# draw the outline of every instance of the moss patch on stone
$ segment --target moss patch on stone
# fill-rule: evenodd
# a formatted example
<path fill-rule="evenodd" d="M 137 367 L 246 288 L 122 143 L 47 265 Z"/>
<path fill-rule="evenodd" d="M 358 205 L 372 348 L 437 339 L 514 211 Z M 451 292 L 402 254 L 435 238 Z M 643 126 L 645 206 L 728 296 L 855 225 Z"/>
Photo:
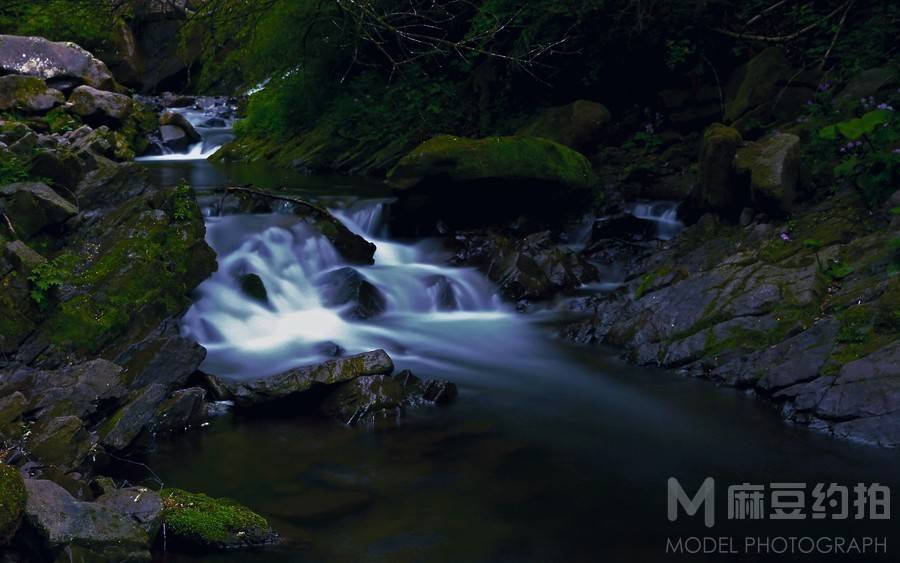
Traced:
<path fill-rule="evenodd" d="M 18 470 L 10 466 L 0 464 L 0 546 L 5 545 L 12 537 L 18 529 L 25 507 L 27 495 L 23 480 Z"/>
<path fill-rule="evenodd" d="M 192 493 L 178 489 L 164 489 L 161 493 L 164 508 L 162 518 L 167 539 L 184 548 L 201 550 L 222 549 L 273 543 L 275 536 L 266 519 L 242 505 L 225 498 L 215 499 L 201 493 Z"/>

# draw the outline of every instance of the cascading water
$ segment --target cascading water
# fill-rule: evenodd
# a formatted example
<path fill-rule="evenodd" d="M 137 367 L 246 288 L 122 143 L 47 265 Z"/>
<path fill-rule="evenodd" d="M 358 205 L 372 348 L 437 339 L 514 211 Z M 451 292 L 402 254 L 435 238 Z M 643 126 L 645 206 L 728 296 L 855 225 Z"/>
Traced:
<path fill-rule="evenodd" d="M 670 240 L 676 236 L 684 229 L 684 225 L 678 218 L 678 210 L 679 206 L 678 202 L 661 201 L 656 202 L 637 202 L 630 204 L 627 208 L 627 212 L 639 219 L 652 222 L 656 224 L 656 238 L 666 241 Z"/>
<path fill-rule="evenodd" d="M 202 137 L 201 141 L 191 145 L 183 152 L 174 151 L 162 145 L 163 154 L 141 157 L 135 160 L 144 162 L 165 161 L 195 161 L 206 160 L 216 152 L 220 147 L 234 139 L 233 127 L 235 120 L 236 108 L 230 105 L 227 99 L 221 98 L 197 98 L 193 106 L 185 108 L 173 108 L 168 111 L 183 115 Z"/>
<path fill-rule="evenodd" d="M 250 377 L 274 374 L 299 365 L 321 361 L 337 350 L 350 354 L 383 347 L 397 360 L 410 359 L 425 361 L 424 350 L 431 361 L 448 360 L 460 352 L 459 343 L 445 333 L 480 321 L 497 322 L 512 318 L 511 312 L 503 306 L 492 285 L 475 270 L 440 266 L 445 255 L 436 244 L 428 241 L 405 245 L 379 238 L 384 229 L 381 218 L 385 203 L 375 201 L 333 213 L 351 230 L 376 243 L 375 265 L 355 268 L 383 296 L 385 312 L 370 320 L 348 318 L 345 305 L 327 307 L 325 275 L 347 267 L 330 243 L 292 214 L 210 216 L 207 221 L 207 239 L 219 256 L 219 271 L 198 289 L 198 298 L 184 320 L 184 332 L 208 348 L 205 370 L 228 377 Z M 241 277 L 252 273 L 260 277 L 267 291 L 268 303 L 249 298 L 241 289 Z"/>

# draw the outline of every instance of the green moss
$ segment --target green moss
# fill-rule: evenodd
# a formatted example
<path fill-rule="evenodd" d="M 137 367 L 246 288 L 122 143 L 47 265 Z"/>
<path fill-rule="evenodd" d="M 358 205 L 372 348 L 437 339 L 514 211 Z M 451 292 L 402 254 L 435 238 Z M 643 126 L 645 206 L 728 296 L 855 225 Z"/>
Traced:
<path fill-rule="evenodd" d="M 635 298 L 636 300 L 640 299 L 650 290 L 657 279 L 668 275 L 671 273 L 671 269 L 667 266 L 663 266 L 652 272 L 647 273 L 642 277 L 641 282 L 635 291 Z"/>
<path fill-rule="evenodd" d="M 56 134 L 64 133 L 78 129 L 82 124 L 80 117 L 76 115 L 69 114 L 64 107 L 56 107 L 44 116 L 44 120 L 49 128 L 51 133 Z"/>
<path fill-rule="evenodd" d="M 17 530 L 23 514 L 27 498 L 27 494 L 22 477 L 17 468 L 0 464 L 0 546 L 6 544 Z"/>
<path fill-rule="evenodd" d="M 266 519 L 232 500 L 223 498 L 215 499 L 203 494 L 191 493 L 178 489 L 165 489 L 161 492 L 164 508 L 162 520 L 167 538 L 175 543 L 197 548 L 224 548 L 267 543 L 272 540 L 273 534 Z"/>
<path fill-rule="evenodd" d="M 482 139 L 473 139 L 444 135 L 430 139 L 409 153 L 387 176 L 395 186 L 402 188 L 412 187 L 424 178 L 432 176 L 445 176 L 457 182 L 493 179 L 520 180 L 537 180 L 576 189 L 591 189 L 597 182 L 590 162 L 581 154 L 549 140 L 529 137 L 493 137 Z"/>

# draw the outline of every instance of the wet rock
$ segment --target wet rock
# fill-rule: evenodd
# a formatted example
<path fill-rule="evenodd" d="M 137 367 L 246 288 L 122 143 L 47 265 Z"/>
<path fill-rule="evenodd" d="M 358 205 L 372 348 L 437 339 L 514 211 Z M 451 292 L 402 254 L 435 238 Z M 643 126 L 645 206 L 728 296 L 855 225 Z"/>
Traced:
<path fill-rule="evenodd" d="M 269 304 L 268 293 L 264 283 L 260 277 L 256 274 L 251 273 L 242 275 L 238 278 L 238 282 L 243 293 L 252 299 L 260 303 L 265 304 Z"/>
<path fill-rule="evenodd" d="M 196 494 L 177 489 L 164 489 L 161 494 L 164 509 L 161 519 L 166 531 L 166 544 L 168 549 L 201 552 L 250 547 L 271 544 L 277 541 L 277 536 L 264 518 L 245 507 L 229 499 L 214 499 L 203 494 Z"/>
<path fill-rule="evenodd" d="M 163 507 L 162 499 L 158 493 L 143 487 L 127 487 L 119 489 L 113 489 L 106 491 L 96 500 L 96 504 L 111 511 L 131 518 L 148 533 L 150 538 L 155 537 Z"/>
<path fill-rule="evenodd" d="M 782 212 L 790 211 L 793 205 L 800 169 L 799 137 L 793 134 L 775 133 L 756 142 L 748 144 L 737 151 L 734 163 L 738 176 L 748 178 L 752 197 L 756 206 L 770 206 Z"/>
<path fill-rule="evenodd" d="M 46 184 L 25 182 L 21 183 L 10 184 L 0 188 L 0 198 L 4 201 L 6 212 L 13 224 L 18 235 L 25 238 L 29 238 L 49 227 L 59 226 L 79 211 L 76 207 L 58 194 Z"/>
<path fill-rule="evenodd" d="M 52 481 L 27 479 L 25 483 L 28 495 L 25 513 L 29 523 L 36 531 L 46 550 L 52 554 L 73 561 L 88 561 L 100 563 L 116 563 L 124 561 L 150 561 L 148 534 L 134 518 L 102 504 L 78 501 L 64 489 Z"/>
<path fill-rule="evenodd" d="M 207 417 L 206 390 L 197 387 L 176 391 L 159 406 L 153 419 L 152 428 L 155 433 L 172 433 L 181 432 L 190 427 L 198 425 Z"/>
<path fill-rule="evenodd" d="M 52 42 L 39 37 L 28 37 L 5 35 L 0 35 L 0 74 L 19 74 L 39 77 L 51 83 L 55 81 L 75 79 L 81 83 L 105 90 L 116 90 L 118 86 L 105 64 L 94 57 L 87 51 L 71 43 L 63 42 Z"/>
<path fill-rule="evenodd" d="M 821 417 L 831 419 L 843 419 L 877 417 L 897 414 L 900 410 L 900 342 L 896 342 L 863 358 L 844 365 L 838 375 L 833 386 L 829 388 L 816 408 L 816 414 Z"/>
<path fill-rule="evenodd" d="M 317 387 L 337 384 L 363 376 L 390 374 L 393 370 L 393 362 L 382 349 L 357 355 L 331 360 L 317 365 L 298 367 L 282 374 L 262 379 L 245 381 L 219 378 L 212 378 L 224 398 L 230 398 L 240 407 L 251 407 L 303 393 Z"/>
<path fill-rule="evenodd" d="M 338 386 L 322 404 L 322 409 L 325 414 L 336 418 L 347 424 L 352 425 L 360 423 L 373 425 L 377 428 L 386 424 L 391 425 L 401 416 L 406 394 L 403 385 L 388 375 L 361 376 Z"/>
<path fill-rule="evenodd" d="M 607 239 L 613 239 L 631 241 L 651 240 L 656 238 L 657 226 L 655 222 L 638 218 L 628 212 L 601 218 L 596 221 L 593 226 L 591 240 L 595 241 Z"/>
<path fill-rule="evenodd" d="M 182 387 L 197 370 L 206 356 L 206 350 L 194 341 L 181 336 L 177 320 L 172 319 L 166 321 L 155 331 L 142 341 L 131 346 L 117 358 L 117 362 L 128 370 L 130 390 L 140 389 L 155 383 L 164 385 L 170 390 Z"/>
<path fill-rule="evenodd" d="M 40 422 L 33 427 L 25 445 L 27 451 L 36 459 L 46 464 L 54 466 L 62 471 L 67 472 L 81 466 L 96 444 L 96 437 L 88 432 L 82 419 L 75 416 L 60 416 L 55 418 L 45 420 Z"/>
<path fill-rule="evenodd" d="M 607 108 L 599 103 L 583 100 L 579 100 L 565 106 L 549 108 L 517 132 L 518 136 L 537 137 L 548 139 L 576 150 L 581 150 L 599 141 L 612 118 L 611 114 Z"/>
<path fill-rule="evenodd" d="M 748 196 L 735 189 L 733 163 L 736 153 L 742 142 L 741 135 L 735 129 L 719 124 L 713 124 L 705 130 L 702 138 L 699 159 L 699 175 L 697 188 L 692 198 L 697 208 L 719 210 L 740 209 Z"/>
<path fill-rule="evenodd" d="M 57 90 L 47 87 L 45 81 L 37 77 L 18 75 L 0 76 L 0 111 L 19 111 L 27 113 L 44 113 L 65 102 L 63 94 Z"/>
<path fill-rule="evenodd" d="M 0 547 L 7 545 L 15 534 L 18 529 L 25 511 L 26 501 L 26 489 L 21 475 L 17 469 L 8 465 L 0 464 Z"/>
<path fill-rule="evenodd" d="M 174 126 L 180 128 L 185 134 L 191 143 L 196 143 L 202 141 L 202 137 L 186 117 L 182 114 L 176 112 L 166 111 L 161 114 L 159 122 L 161 126 Z"/>
<path fill-rule="evenodd" d="M 121 126 L 131 115 L 134 109 L 134 104 L 131 98 L 125 95 L 101 90 L 88 86 L 80 86 L 73 91 L 69 98 L 71 111 L 82 118 L 88 123 L 95 126 L 100 125 Z"/>
<path fill-rule="evenodd" d="M 459 309 L 454 289 L 449 279 L 443 275 L 438 275 L 429 280 L 428 291 L 432 298 L 432 300 L 438 310 L 443 311 L 451 311 Z"/>
<path fill-rule="evenodd" d="M 380 290 L 368 281 L 355 269 L 347 267 L 325 273 L 319 277 L 317 281 L 323 305 L 330 307 L 342 307 L 342 316 L 352 319 L 367 319 L 379 315 L 385 310 L 386 302 L 384 297 Z"/>
<path fill-rule="evenodd" d="M 186 152 L 192 143 L 190 138 L 185 130 L 175 125 L 164 125 L 159 128 L 160 137 L 164 146 L 176 152 Z"/>
<path fill-rule="evenodd" d="M 101 444 L 116 451 L 122 451 L 129 447 L 141 433 L 154 419 L 157 409 L 166 396 L 166 390 L 164 386 L 159 384 L 153 384 L 140 391 L 133 394 L 130 402 L 120 409 L 105 422 L 100 431 L 101 437 Z"/>

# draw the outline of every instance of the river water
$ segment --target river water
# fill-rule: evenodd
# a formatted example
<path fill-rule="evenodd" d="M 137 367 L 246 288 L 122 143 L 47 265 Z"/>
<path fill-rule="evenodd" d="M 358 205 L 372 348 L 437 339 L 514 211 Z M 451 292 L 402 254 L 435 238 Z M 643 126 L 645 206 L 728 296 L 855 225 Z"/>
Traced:
<path fill-rule="evenodd" d="M 399 365 L 423 377 L 452 379 L 461 394 L 453 406 L 413 411 L 396 430 L 377 433 L 284 411 L 251 418 L 226 412 L 206 427 L 160 443 L 145 461 L 165 485 L 234 498 L 266 516 L 283 540 L 280 545 L 257 551 L 204 556 L 202 562 L 509 562 L 684 561 L 666 553 L 666 539 L 687 536 L 733 536 L 736 550 L 747 536 L 887 536 L 889 553 L 898 553 L 900 536 L 893 522 L 863 520 L 739 521 L 726 519 L 726 489 L 734 484 L 807 483 L 810 492 L 816 483 L 899 483 L 900 456 L 893 452 L 837 441 L 807 429 L 786 425 L 772 406 L 741 393 L 663 371 L 625 365 L 612 350 L 571 346 L 553 338 L 554 314 L 521 315 L 498 298 L 492 285 L 476 271 L 448 266 L 449 254 L 439 241 L 393 240 L 380 219 L 389 201 L 382 185 L 359 179 L 301 175 L 253 164 L 223 165 L 178 157 L 145 164 L 160 185 L 186 179 L 200 191 L 200 204 L 210 209 L 210 187 L 250 183 L 266 189 L 282 188 L 332 209 L 345 224 L 378 245 L 375 264 L 358 271 L 386 295 L 387 311 L 368 321 L 346 321 L 337 309 L 324 306 L 316 279 L 343 264 L 328 244 L 283 214 L 207 217 L 208 240 L 219 255 L 220 271 L 198 289 L 182 329 L 209 349 L 206 371 L 233 378 L 263 376 L 322 359 L 332 344 L 350 353 L 384 347 Z M 708 530 L 698 516 L 670 523 L 666 517 L 667 479 L 675 476 L 691 495 L 708 475 L 716 480 L 717 524 Z M 269 307 L 250 301 L 235 288 L 235 274 L 258 273 L 269 291 Z M 695 557 L 701 561 L 831 560 L 820 555 L 764 557 L 744 554 Z M 665 206 L 659 236 L 674 236 L 675 213 Z M 136 466 L 131 478 L 148 483 L 148 475 Z M 653 205 L 635 205 L 634 214 L 651 214 Z M 164 561 L 194 561 L 190 556 L 163 555 Z M 872 561 L 878 558 L 842 556 L 835 561 Z"/>

